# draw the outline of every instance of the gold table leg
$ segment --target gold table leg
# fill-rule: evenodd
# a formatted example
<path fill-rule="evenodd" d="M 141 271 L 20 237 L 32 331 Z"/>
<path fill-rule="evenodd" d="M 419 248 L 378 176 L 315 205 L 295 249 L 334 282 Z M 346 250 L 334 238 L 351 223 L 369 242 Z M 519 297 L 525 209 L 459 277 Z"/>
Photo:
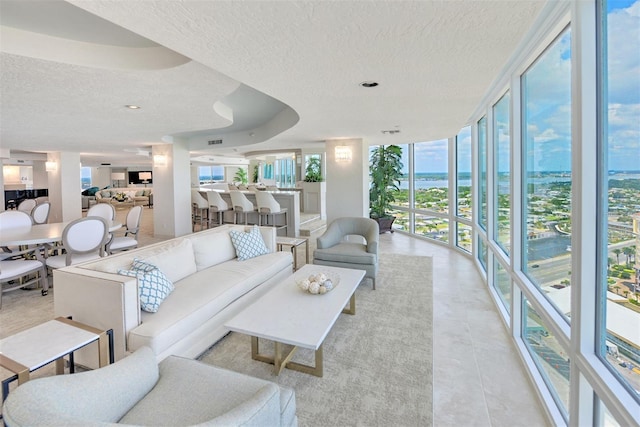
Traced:
<path fill-rule="evenodd" d="M 344 308 L 342 312 L 343 313 L 353 315 L 357 314 L 356 313 L 356 305 L 355 292 L 350 296 L 349 308 Z"/>
<path fill-rule="evenodd" d="M 323 376 L 323 346 L 321 345 L 315 352 L 315 366 L 307 365 L 291 361 L 291 359 L 299 347 L 295 346 L 283 357 L 282 352 L 282 343 L 274 342 L 275 348 L 273 357 L 264 354 L 260 354 L 258 338 L 251 336 L 251 343 L 252 359 L 267 363 L 274 365 L 274 371 L 276 375 L 279 375 L 285 368 L 321 377 Z"/>

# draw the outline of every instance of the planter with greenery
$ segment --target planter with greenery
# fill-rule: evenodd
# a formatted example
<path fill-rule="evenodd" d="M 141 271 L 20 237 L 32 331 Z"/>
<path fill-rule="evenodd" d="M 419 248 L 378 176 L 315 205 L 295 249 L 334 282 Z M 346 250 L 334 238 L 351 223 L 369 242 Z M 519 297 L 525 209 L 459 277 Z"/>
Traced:
<path fill-rule="evenodd" d="M 402 148 L 396 145 L 390 145 L 386 146 L 380 145 L 371 152 L 370 159 L 370 168 L 369 172 L 371 180 L 370 189 L 370 217 L 379 222 L 380 233 L 388 231 L 393 232 L 392 225 L 395 217 L 390 214 L 391 209 L 391 205 L 395 200 L 394 194 L 401 189 L 399 188 L 403 165 L 401 160 L 402 156 Z"/>
<path fill-rule="evenodd" d="M 242 168 L 238 168 L 234 177 L 234 182 L 238 182 L 244 185 L 246 185 L 248 181 L 247 173 L 246 169 Z"/>
<path fill-rule="evenodd" d="M 319 157 L 312 156 L 308 158 L 306 165 L 304 182 L 322 182 L 323 180 L 321 172 L 321 158 Z"/>

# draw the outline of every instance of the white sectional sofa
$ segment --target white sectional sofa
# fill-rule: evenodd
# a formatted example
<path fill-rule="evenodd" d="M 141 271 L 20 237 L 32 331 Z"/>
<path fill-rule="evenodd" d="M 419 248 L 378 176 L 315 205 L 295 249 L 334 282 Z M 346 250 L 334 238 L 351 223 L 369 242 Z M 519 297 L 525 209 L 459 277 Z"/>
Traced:
<path fill-rule="evenodd" d="M 95 261 L 53 271 L 55 316 L 71 316 L 76 320 L 97 328 L 114 330 L 115 354 L 116 361 L 144 345 L 153 349 L 159 361 L 171 355 L 195 358 L 228 332 L 223 326 L 225 322 L 263 294 L 270 288 L 292 273 L 292 257 L 290 252 L 277 252 L 275 227 L 259 227 L 269 253 L 243 261 L 238 260 L 229 234 L 231 230 L 249 229 L 240 225 L 226 225 L 117 254 Z M 142 259 L 157 266 L 175 284 L 175 290 L 166 297 L 156 313 L 141 311 L 138 290 L 137 278 L 117 274 L 119 269 L 129 269 L 134 258 Z M 75 356 L 78 363 L 91 367 L 97 366 L 97 350 L 89 346 Z"/>

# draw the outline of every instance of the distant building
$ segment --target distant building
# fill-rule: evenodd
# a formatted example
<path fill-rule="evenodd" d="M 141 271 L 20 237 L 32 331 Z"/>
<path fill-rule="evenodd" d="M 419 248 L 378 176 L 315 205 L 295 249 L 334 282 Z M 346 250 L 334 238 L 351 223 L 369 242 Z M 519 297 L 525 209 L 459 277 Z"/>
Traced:
<path fill-rule="evenodd" d="M 633 223 L 633 233 L 635 236 L 636 241 L 635 248 L 635 253 L 634 257 L 635 259 L 636 281 L 637 285 L 640 281 L 640 212 L 632 215 Z"/>

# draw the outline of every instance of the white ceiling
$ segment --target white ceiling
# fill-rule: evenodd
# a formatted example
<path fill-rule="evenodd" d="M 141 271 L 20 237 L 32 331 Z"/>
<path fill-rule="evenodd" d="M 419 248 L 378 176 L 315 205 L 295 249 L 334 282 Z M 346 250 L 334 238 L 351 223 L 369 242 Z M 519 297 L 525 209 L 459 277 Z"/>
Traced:
<path fill-rule="evenodd" d="M 544 0 L 528 1 L 216 1 L 0 0 L 1 45 L 0 64 L 0 143 L 3 148 L 37 151 L 79 151 L 85 165 L 106 162 L 128 165 L 149 163 L 148 157 L 131 155 L 132 146 L 144 149 L 175 137 L 187 138 L 194 155 L 237 156 L 247 152 L 321 146 L 326 138 L 361 137 L 369 144 L 418 142 L 454 136 L 463 126 L 545 4 Z M 370 80 L 380 82 L 377 88 L 362 88 L 359 83 Z M 222 137 L 223 144 L 211 149 L 205 141 Z M 386 129 L 401 129 L 395 136 L 380 133 Z M 141 105 L 141 110 L 126 110 L 125 104 Z"/>

